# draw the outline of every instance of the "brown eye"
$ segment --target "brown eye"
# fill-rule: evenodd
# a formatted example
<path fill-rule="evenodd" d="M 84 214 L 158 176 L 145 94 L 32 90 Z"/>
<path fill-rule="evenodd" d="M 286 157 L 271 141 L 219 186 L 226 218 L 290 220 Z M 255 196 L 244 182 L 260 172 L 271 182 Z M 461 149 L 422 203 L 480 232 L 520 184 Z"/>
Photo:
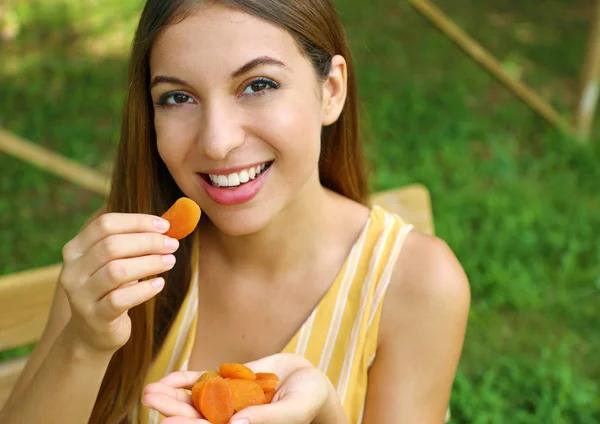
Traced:
<path fill-rule="evenodd" d="M 181 93 L 176 93 L 178 94 L 173 95 L 173 99 L 175 103 L 179 104 L 182 103 L 186 103 L 190 98 L 190 97 L 186 95 Z"/>
<path fill-rule="evenodd" d="M 260 78 L 253 81 L 247 85 L 242 95 L 255 95 L 261 92 L 260 94 L 264 94 L 262 92 L 270 91 L 270 90 L 279 88 L 279 84 L 269 79 L 265 78 Z"/>
<path fill-rule="evenodd" d="M 183 93 L 167 93 L 160 97 L 159 102 L 158 100 L 157 105 L 164 105 L 169 106 L 182 104 L 187 103 L 192 103 L 194 100 L 189 96 Z"/>
<path fill-rule="evenodd" d="M 264 82 L 260 81 L 256 81 L 251 84 L 252 89 L 256 92 L 256 91 L 260 91 L 267 87 L 267 84 Z"/>

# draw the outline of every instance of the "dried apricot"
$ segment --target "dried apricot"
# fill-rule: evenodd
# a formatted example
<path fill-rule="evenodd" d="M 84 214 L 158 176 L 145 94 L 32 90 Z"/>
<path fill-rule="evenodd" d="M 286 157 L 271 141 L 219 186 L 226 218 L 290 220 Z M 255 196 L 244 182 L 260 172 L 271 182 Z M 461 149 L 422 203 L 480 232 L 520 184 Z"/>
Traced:
<path fill-rule="evenodd" d="M 279 379 L 277 375 L 272 373 L 256 373 L 256 380 L 253 380 L 266 392 L 272 390 L 276 387 L 279 382 Z"/>
<path fill-rule="evenodd" d="M 195 407 L 199 412 L 201 408 L 201 401 L 200 403 L 202 392 L 202 390 L 205 383 L 205 380 L 202 381 L 198 380 L 192 387 L 192 400 Z"/>
<path fill-rule="evenodd" d="M 161 217 L 170 222 L 170 229 L 164 234 L 170 237 L 175 238 L 179 240 L 189 235 L 196 227 L 199 221 L 201 214 L 200 207 L 192 200 L 186 197 L 182 197 L 175 202 Z"/>
<path fill-rule="evenodd" d="M 266 391 L 264 395 L 265 395 L 265 404 L 270 404 L 272 401 L 276 393 L 276 390 L 273 389 L 273 390 Z"/>
<path fill-rule="evenodd" d="M 223 376 L 217 371 L 207 371 L 202 374 L 197 381 L 202 381 L 206 380 L 210 378 L 219 377 L 223 378 Z"/>
<path fill-rule="evenodd" d="M 265 403 L 265 395 L 261 387 L 254 381 L 238 379 L 232 379 L 227 381 L 231 389 L 234 402 L 234 410 L 237 412 L 249 406 L 261 405 Z"/>
<path fill-rule="evenodd" d="M 271 403 L 276 392 L 275 388 L 279 382 L 279 377 L 272 373 L 255 373 L 249 368 L 242 364 L 236 363 L 222 363 L 218 371 L 209 371 L 202 373 L 192 387 L 192 400 L 195 407 L 206 420 L 213 424 L 226 424 L 234 413 L 250 406 Z"/>
<path fill-rule="evenodd" d="M 230 386 L 223 378 L 217 377 L 206 379 L 201 390 L 200 403 L 200 411 L 205 418 L 213 424 L 226 424 L 234 414 L 234 400 Z"/>
<path fill-rule="evenodd" d="M 254 372 L 243 364 L 235 363 L 223 363 L 220 367 L 220 372 L 223 377 L 227 378 L 249 380 L 251 381 L 256 379 L 256 376 Z"/>

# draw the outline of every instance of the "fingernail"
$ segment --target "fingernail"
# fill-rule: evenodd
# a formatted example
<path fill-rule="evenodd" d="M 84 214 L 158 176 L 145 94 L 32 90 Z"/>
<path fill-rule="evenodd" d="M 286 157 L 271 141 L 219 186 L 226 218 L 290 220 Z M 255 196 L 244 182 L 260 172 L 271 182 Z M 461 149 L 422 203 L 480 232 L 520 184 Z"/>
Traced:
<path fill-rule="evenodd" d="M 157 278 L 152 281 L 153 288 L 154 287 L 157 289 L 161 289 L 164 285 L 165 282 L 163 278 L 161 277 Z"/>
<path fill-rule="evenodd" d="M 179 241 L 176 239 L 169 237 L 165 237 L 165 240 L 164 240 L 166 248 L 169 249 L 177 249 L 177 248 L 179 245 Z"/>
<path fill-rule="evenodd" d="M 154 225 L 158 230 L 163 231 L 167 230 L 169 228 L 170 224 L 167 220 L 160 218 L 156 217 L 155 219 L 154 217 Z"/>
<path fill-rule="evenodd" d="M 176 259 L 175 258 L 173 255 L 163 255 L 162 258 L 164 264 L 167 265 L 171 265 L 175 264 Z"/>

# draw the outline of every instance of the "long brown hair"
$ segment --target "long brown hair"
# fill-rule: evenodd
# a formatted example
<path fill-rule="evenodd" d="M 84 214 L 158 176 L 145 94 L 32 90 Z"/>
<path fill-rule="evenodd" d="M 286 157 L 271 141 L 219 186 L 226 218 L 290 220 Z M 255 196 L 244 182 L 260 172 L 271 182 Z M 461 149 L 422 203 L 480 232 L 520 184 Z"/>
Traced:
<path fill-rule="evenodd" d="M 331 0 L 211 0 L 259 17 L 288 31 L 295 39 L 304 55 L 312 62 L 318 80 L 324 81 L 329 73 L 332 55 L 341 55 L 347 60 L 347 98 L 339 119 L 331 125 L 323 129 L 321 140 L 322 144 L 319 171 L 322 185 L 358 202 L 365 203 L 368 189 L 365 163 L 358 117 L 358 95 L 353 63 L 341 23 Z M 153 42 L 165 27 L 184 18 L 202 4 L 202 0 L 148 0 L 142 13 L 134 39 L 128 77 L 128 89 L 122 124 L 120 141 L 114 166 L 112 186 L 108 201 L 108 209 L 115 212 L 161 214 L 178 198 L 183 195 L 158 154 L 153 123 L 153 109 L 149 89 L 150 78 L 149 55 Z M 90 421 L 95 424 L 109 424 L 126 422 L 128 413 L 142 392 L 143 378 L 162 343 L 188 288 L 190 277 L 190 261 L 193 237 L 182 240 L 177 253 L 177 265 L 165 275 L 166 283 L 162 292 L 153 299 L 131 310 L 132 332 L 129 342 L 113 356 L 103 381 Z"/>

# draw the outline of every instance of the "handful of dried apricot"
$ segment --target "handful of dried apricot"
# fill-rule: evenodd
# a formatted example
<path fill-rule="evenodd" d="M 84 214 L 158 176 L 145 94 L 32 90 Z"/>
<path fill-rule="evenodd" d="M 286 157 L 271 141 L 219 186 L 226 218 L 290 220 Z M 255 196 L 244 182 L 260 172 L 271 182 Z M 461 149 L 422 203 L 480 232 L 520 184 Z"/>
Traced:
<path fill-rule="evenodd" d="M 266 404 L 271 402 L 276 392 L 275 388 L 279 382 L 278 375 L 271 373 L 255 373 L 243 364 L 233 363 L 222 363 L 218 371 L 209 371 L 202 374 L 192 388 L 192 399 L 195 407 L 205 418 L 213 424 L 225 424 L 230 420 L 234 413 L 250 406 Z"/>

